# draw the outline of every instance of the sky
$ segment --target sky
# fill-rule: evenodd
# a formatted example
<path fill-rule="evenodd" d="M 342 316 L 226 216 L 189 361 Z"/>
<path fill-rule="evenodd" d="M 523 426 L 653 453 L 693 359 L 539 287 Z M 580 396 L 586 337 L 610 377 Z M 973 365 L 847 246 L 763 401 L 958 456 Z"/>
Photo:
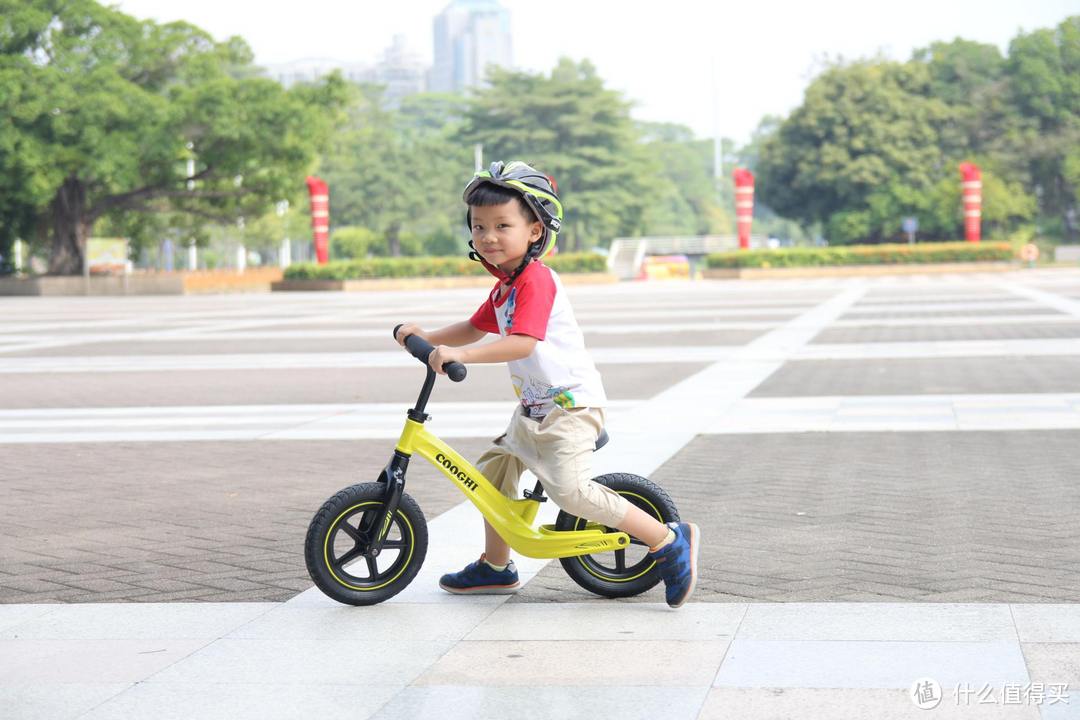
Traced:
<path fill-rule="evenodd" d="M 829 0 L 773 2 L 766 0 L 676 0 L 625 2 L 605 0 L 500 0 L 510 10 L 515 68 L 548 73 L 560 57 L 591 60 L 607 85 L 622 92 L 633 104 L 632 115 L 640 120 L 674 122 L 689 126 L 700 137 L 724 136 L 745 144 L 764 115 L 785 115 L 800 104 L 806 86 L 828 60 L 876 57 L 907 61 L 914 49 L 958 37 L 996 45 L 1004 52 L 1017 32 L 1055 26 L 1067 16 L 1080 14 L 1080 0 Z M 186 20 L 210 32 L 217 39 L 239 34 L 252 47 L 258 64 L 273 64 L 309 58 L 326 58 L 348 63 L 374 63 L 396 34 L 404 35 L 408 47 L 428 65 L 432 60 L 432 21 L 449 0 L 400 0 L 393 2 L 310 0 L 294 3 L 205 0 L 124 0 L 113 4 L 130 15 L 159 21 Z"/>

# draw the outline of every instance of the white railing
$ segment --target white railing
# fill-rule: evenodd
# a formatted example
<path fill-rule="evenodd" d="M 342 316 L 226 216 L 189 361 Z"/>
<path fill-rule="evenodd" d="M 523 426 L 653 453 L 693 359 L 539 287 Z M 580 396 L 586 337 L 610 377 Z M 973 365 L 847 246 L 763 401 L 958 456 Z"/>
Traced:
<path fill-rule="evenodd" d="M 645 255 L 675 255 L 702 256 L 712 253 L 738 250 L 738 237 L 733 235 L 707 235 L 705 236 L 651 236 L 631 238 L 617 238 L 612 241 L 608 256 L 608 270 L 621 279 L 633 279 L 639 275 Z M 751 248 L 766 247 L 766 237 L 753 234 L 750 239 Z"/>

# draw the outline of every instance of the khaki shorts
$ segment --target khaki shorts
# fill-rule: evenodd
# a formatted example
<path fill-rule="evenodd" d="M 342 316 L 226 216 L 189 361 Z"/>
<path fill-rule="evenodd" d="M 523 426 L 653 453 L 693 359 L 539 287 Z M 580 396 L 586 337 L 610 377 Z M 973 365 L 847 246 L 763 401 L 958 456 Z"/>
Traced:
<path fill-rule="evenodd" d="M 492 446 L 477 460 L 476 467 L 500 492 L 512 499 L 518 498 L 518 483 L 525 469 L 531 470 L 541 482 L 545 491 L 559 508 L 574 515 L 615 528 L 624 518 L 630 502 L 613 491 L 591 480 L 591 455 L 605 418 L 603 408 L 580 407 L 565 409 L 558 406 L 541 420 L 530 419 L 517 407 L 505 433 L 494 440 Z"/>

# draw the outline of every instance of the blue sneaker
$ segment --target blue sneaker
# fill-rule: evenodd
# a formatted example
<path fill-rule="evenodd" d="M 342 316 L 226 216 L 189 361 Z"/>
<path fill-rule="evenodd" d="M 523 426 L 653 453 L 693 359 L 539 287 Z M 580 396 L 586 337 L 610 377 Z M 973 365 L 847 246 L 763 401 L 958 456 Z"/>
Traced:
<path fill-rule="evenodd" d="M 442 589 L 452 594 L 510 594 L 515 592 L 520 586 L 517 572 L 512 559 L 504 570 L 498 572 L 485 562 L 485 555 L 481 555 L 480 559 L 470 564 L 460 572 L 444 574 L 441 578 L 439 584 Z"/>
<path fill-rule="evenodd" d="M 675 538 L 672 542 L 655 552 L 649 552 L 649 556 L 656 562 L 666 587 L 665 595 L 668 605 L 673 608 L 681 607 L 689 598 L 695 589 L 697 577 L 697 562 L 699 546 L 699 530 L 695 523 L 667 523 L 675 534 Z"/>

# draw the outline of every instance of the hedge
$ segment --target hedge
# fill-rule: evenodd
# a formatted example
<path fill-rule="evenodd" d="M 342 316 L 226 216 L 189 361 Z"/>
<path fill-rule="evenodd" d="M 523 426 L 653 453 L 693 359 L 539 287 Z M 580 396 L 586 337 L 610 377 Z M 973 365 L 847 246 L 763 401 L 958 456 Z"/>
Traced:
<path fill-rule="evenodd" d="M 320 265 L 313 263 L 292 265 L 283 272 L 285 279 L 318 279 L 345 280 L 375 278 L 400 278 L 466 276 L 483 276 L 488 273 L 481 264 L 464 257 L 396 257 L 338 261 Z M 565 253 L 545 258 L 544 263 L 560 273 L 606 272 L 606 257 L 592 253 Z"/>
<path fill-rule="evenodd" d="M 1010 244 L 1001 242 L 983 243 L 952 242 L 915 245 L 897 244 L 820 247 L 799 247 L 768 250 L 746 250 L 707 255 L 705 260 L 707 268 L 754 268 L 937 263 L 1009 261 L 1016 257 Z"/>

